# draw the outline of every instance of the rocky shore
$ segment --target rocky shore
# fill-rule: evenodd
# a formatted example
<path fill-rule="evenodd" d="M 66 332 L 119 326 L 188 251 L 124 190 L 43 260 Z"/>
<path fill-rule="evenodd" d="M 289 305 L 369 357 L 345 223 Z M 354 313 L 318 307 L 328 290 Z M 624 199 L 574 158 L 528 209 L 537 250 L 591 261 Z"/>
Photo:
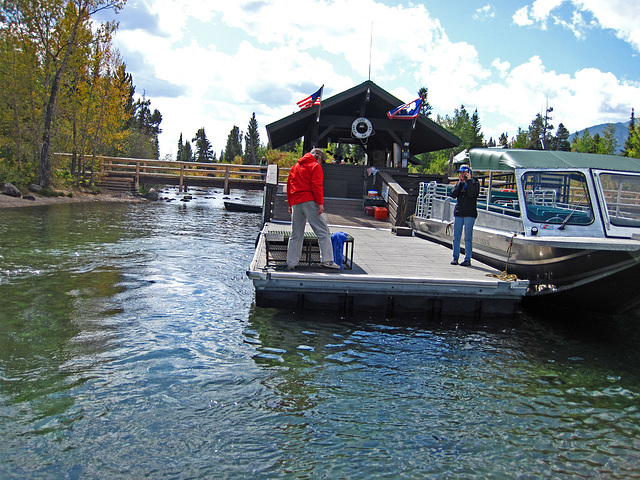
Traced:
<path fill-rule="evenodd" d="M 48 205 L 52 204 L 67 203 L 98 202 L 136 202 L 147 201 L 146 199 L 128 194 L 105 192 L 97 194 L 87 193 L 78 190 L 64 191 L 65 196 L 45 196 L 30 192 L 27 196 L 14 196 L 4 193 L 0 193 L 0 208 L 24 207 Z"/>

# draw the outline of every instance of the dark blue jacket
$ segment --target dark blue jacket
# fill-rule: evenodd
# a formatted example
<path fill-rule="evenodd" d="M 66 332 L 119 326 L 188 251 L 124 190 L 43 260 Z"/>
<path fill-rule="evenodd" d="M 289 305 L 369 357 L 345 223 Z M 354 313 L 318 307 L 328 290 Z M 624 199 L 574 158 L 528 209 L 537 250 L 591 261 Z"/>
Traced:
<path fill-rule="evenodd" d="M 464 182 L 457 182 L 450 195 L 452 197 L 458 200 L 454 212 L 454 216 L 461 217 L 477 217 L 477 210 L 476 206 L 478 197 L 480 192 L 480 184 L 474 177 Z"/>

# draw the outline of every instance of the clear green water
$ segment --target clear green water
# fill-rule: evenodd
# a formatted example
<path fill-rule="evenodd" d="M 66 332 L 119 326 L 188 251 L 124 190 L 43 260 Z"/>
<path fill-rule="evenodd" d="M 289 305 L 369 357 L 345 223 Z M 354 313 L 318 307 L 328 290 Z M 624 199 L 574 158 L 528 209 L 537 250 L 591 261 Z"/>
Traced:
<path fill-rule="evenodd" d="M 343 320 L 326 314 L 304 315 L 253 307 L 253 286 L 245 276 L 260 225 L 260 215 L 225 212 L 220 193 L 197 193 L 193 202 L 142 204 L 82 204 L 0 210 L 0 479 L 28 479 L 391 478 L 640 478 L 640 314 L 593 318 L 581 313 L 520 312 L 516 319 L 495 324 L 459 324 L 454 318 L 434 325 L 411 319 L 360 318 Z M 259 203 L 259 194 L 246 193 L 244 200 Z"/>

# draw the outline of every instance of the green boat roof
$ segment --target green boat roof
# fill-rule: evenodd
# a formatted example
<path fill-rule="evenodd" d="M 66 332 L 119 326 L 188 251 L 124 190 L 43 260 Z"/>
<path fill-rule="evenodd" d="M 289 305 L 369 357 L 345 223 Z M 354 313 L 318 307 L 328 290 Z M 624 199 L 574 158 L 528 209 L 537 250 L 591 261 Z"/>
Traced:
<path fill-rule="evenodd" d="M 516 149 L 472 149 L 469 153 L 470 164 L 473 170 L 482 171 L 511 171 L 517 168 L 535 168 L 552 169 L 575 168 L 587 168 L 620 171 L 640 172 L 640 159 L 611 155 L 603 155 L 572 152 Z"/>

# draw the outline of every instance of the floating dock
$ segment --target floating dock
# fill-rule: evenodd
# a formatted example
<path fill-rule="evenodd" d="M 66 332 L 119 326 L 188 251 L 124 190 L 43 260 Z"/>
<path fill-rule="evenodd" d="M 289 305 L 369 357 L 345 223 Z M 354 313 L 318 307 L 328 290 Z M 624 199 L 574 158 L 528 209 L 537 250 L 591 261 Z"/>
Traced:
<path fill-rule="evenodd" d="M 526 280 L 505 281 L 498 278 L 501 272 L 474 260 L 469 268 L 451 265 L 451 249 L 411 235 L 403 236 L 394 234 L 389 223 L 388 228 L 330 224 L 331 233 L 343 232 L 353 237 L 353 264 L 351 269 L 331 270 L 312 263 L 301 265 L 293 271 L 284 270 L 267 257 L 267 238 L 275 232 L 291 231 L 290 222 L 269 222 L 264 225 L 257 242 L 255 253 L 247 273 L 254 283 L 257 306 L 289 308 L 299 311 L 313 310 L 334 311 L 346 317 L 363 311 L 388 316 L 410 315 L 435 320 L 450 316 L 479 318 L 512 316 L 529 286 Z"/>

